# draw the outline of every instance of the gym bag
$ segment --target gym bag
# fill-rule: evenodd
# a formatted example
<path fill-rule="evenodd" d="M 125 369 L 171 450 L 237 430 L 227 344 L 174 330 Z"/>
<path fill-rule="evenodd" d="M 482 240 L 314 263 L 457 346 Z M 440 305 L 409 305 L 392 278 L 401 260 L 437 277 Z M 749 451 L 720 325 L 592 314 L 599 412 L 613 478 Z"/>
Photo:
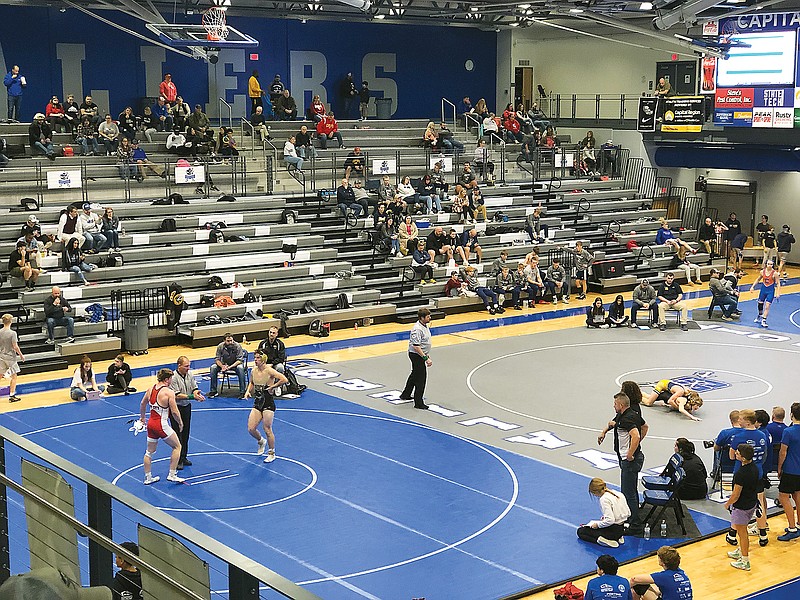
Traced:
<path fill-rule="evenodd" d="M 177 224 L 175 219 L 171 217 L 168 217 L 163 219 L 158 229 L 158 233 L 173 232 L 177 232 Z"/>

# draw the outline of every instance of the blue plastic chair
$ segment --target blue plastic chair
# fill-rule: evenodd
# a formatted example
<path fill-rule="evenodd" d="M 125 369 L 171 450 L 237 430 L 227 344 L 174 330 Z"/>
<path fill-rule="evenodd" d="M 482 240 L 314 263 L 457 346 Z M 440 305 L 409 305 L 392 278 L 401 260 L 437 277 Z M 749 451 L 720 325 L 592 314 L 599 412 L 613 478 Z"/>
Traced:
<path fill-rule="evenodd" d="M 663 472 L 658 476 L 645 476 L 641 478 L 645 489 L 656 490 L 666 490 L 670 487 L 675 470 L 683 465 L 683 457 L 679 454 L 675 453 L 671 457 Z"/>
<path fill-rule="evenodd" d="M 655 526 L 668 508 L 672 508 L 675 514 L 676 521 L 680 525 L 683 536 L 687 533 L 683 520 L 684 518 L 683 507 L 676 493 L 685 477 L 685 470 L 681 467 L 677 467 L 672 477 L 669 488 L 665 490 L 646 489 L 644 492 L 644 500 L 641 506 L 642 509 L 649 504 L 652 508 L 643 521 L 650 524 L 650 518 L 657 509 L 661 508 L 651 523 L 651 528 Z"/>

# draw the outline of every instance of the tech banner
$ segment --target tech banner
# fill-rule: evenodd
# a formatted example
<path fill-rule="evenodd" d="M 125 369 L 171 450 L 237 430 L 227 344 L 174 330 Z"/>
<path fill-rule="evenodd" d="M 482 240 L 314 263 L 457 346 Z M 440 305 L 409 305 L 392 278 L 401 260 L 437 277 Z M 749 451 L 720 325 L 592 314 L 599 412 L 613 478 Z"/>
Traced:
<path fill-rule="evenodd" d="M 664 104 L 663 113 L 663 120 L 661 124 L 661 131 L 675 133 L 701 132 L 704 121 L 705 100 L 704 96 L 674 96 L 661 99 Z"/>

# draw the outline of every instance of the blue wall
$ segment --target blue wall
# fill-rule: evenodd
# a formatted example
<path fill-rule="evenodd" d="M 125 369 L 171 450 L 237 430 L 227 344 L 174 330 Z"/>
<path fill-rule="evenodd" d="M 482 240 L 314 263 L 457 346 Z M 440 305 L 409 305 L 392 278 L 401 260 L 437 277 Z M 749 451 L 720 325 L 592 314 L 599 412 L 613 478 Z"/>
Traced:
<path fill-rule="evenodd" d="M 224 50 L 216 67 L 158 48 L 70 8 L 65 14 L 53 9 L 0 6 L 0 21 L 4 23 L 0 46 L 6 73 L 13 64 L 19 64 L 28 82 L 22 105 L 22 119 L 29 120 L 35 112 L 42 111 L 52 94 L 92 94 L 100 107 L 116 115 L 128 104 L 138 110 L 141 97 L 152 96 L 163 72 L 171 72 L 181 94 L 189 104 L 203 103 L 210 114 L 216 114 L 216 97 L 223 96 L 236 107 L 235 114 L 245 112 L 247 79 L 254 68 L 260 70 L 262 86 L 266 87 L 277 72 L 288 85 L 299 104 L 310 101 L 312 93 L 321 93 L 338 110 L 338 85 L 348 71 L 358 83 L 367 78 L 374 96 L 394 98 L 394 118 L 431 117 L 439 114 L 442 95 L 456 101 L 465 95 L 494 98 L 496 65 L 496 34 L 473 29 L 317 21 L 310 22 L 231 18 L 228 22 L 261 42 L 257 49 Z M 105 18 L 152 37 L 142 23 L 115 12 L 102 12 Z M 468 58 L 476 65 L 470 73 L 463 66 Z M 5 116 L 5 102 L 1 102 L 0 116 Z M 5 99 L 5 87 L 0 90 L 0 101 Z M 250 60 L 250 53 L 258 53 L 258 60 Z"/>

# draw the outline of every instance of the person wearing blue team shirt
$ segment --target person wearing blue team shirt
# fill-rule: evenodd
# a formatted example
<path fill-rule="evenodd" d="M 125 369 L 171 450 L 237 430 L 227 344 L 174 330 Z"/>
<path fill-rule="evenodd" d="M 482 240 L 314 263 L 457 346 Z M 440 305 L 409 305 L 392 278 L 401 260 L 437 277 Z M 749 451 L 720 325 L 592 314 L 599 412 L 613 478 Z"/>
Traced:
<path fill-rule="evenodd" d="M 735 459 L 735 452 L 739 444 L 745 443 L 754 447 L 753 463 L 757 466 L 759 481 L 758 490 L 758 498 L 762 508 L 761 513 L 756 520 L 759 532 L 759 543 L 762 547 L 768 545 L 767 526 L 766 501 L 763 482 L 764 474 L 764 466 L 767 456 L 767 450 L 770 443 L 768 434 L 761 430 L 757 429 L 757 420 L 755 411 L 748 409 L 739 411 L 739 418 L 740 430 L 732 436 L 729 451 L 729 458 Z M 741 461 L 736 460 L 733 471 L 734 475 L 742 466 Z M 731 538 L 736 536 L 732 528 L 726 537 L 727 541 L 731 544 Z"/>
<path fill-rule="evenodd" d="M 681 556 L 675 548 L 668 546 L 662 546 L 657 552 L 659 563 L 663 570 L 655 573 L 633 576 L 630 581 L 634 600 L 693 600 L 693 595 L 691 583 L 685 572 L 680 567 Z"/>
<path fill-rule="evenodd" d="M 796 507 L 800 507 L 800 403 L 793 403 L 791 407 L 791 421 L 792 425 L 783 431 L 778 461 L 778 474 L 780 478 L 779 491 L 779 498 L 785 511 L 788 523 L 785 534 L 778 537 L 779 541 L 786 542 L 800 537 L 800 532 L 797 528 L 797 522 L 791 500 L 793 497 Z"/>
<path fill-rule="evenodd" d="M 617 575 L 619 564 L 616 558 L 610 555 L 606 554 L 598 557 L 596 561 L 598 577 L 591 579 L 588 583 L 584 598 L 586 600 L 630 600 L 632 596 L 628 580 Z"/>

